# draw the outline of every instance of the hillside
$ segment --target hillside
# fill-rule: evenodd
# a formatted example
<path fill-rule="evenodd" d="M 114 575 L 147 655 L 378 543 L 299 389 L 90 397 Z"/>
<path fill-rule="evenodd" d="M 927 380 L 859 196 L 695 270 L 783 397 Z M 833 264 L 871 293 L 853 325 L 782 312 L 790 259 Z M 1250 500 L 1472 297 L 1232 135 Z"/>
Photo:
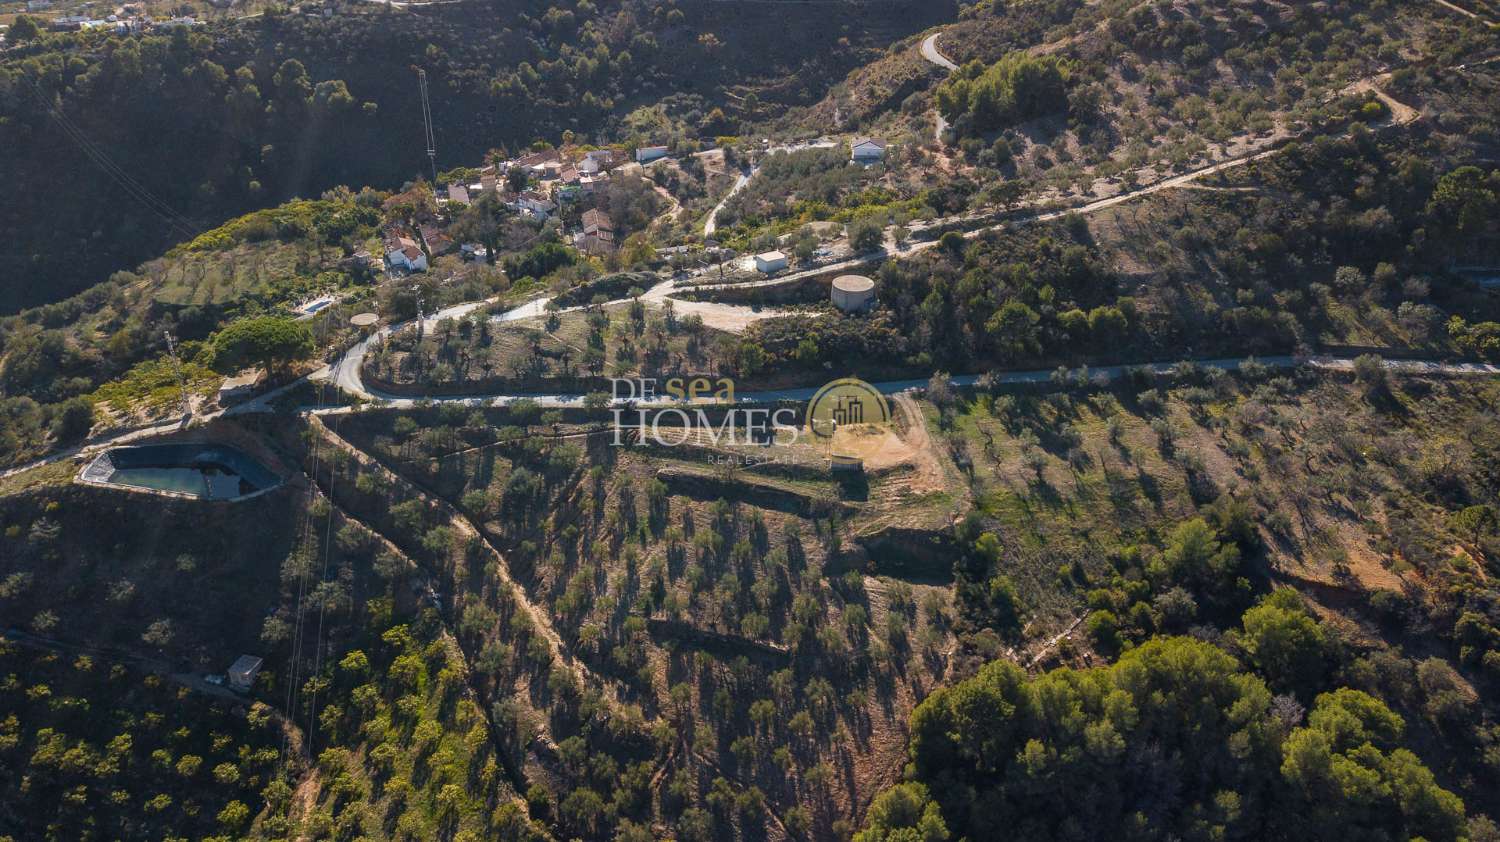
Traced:
<path fill-rule="evenodd" d="M 212 23 L 143 33 L 9 31 L 0 65 L 0 133 L 18 152 L 0 164 L 29 202 L 0 202 L 23 243 L 92 242 L 64 263 L 34 262 L 0 345 L 0 839 L 875 842 L 1029 839 L 1491 841 L 1500 836 L 1500 316 L 1500 48 L 1492 3 L 1216 0 L 761 4 L 461 2 L 212 9 Z M 75 123 L 194 219 L 121 203 L 76 145 Z M 432 85 L 439 173 L 422 161 L 415 69 Z"/>
<path fill-rule="evenodd" d="M 0 66 L 0 141 L 7 149 L 0 176 L 29 201 L 0 205 L 0 226 L 16 241 L 5 251 L 25 267 L 0 293 L 0 312 L 57 301 L 213 226 L 224 217 L 342 185 L 395 189 L 427 171 L 415 68 L 427 70 L 433 95 L 433 118 L 441 168 L 478 161 L 491 149 L 520 149 L 539 139 L 558 144 L 564 131 L 596 141 L 664 142 L 736 134 L 745 111 L 727 102 L 759 101 L 771 109 L 819 97 L 818 79 L 835 78 L 897 37 L 943 17 L 943 5 L 923 5 L 920 14 L 892 5 L 815 10 L 793 4 L 776 16 L 700 4 L 579 3 L 482 2 L 399 9 L 352 5 L 330 19 L 279 12 L 162 35 L 118 37 L 87 33 L 49 35 L 4 51 Z"/>

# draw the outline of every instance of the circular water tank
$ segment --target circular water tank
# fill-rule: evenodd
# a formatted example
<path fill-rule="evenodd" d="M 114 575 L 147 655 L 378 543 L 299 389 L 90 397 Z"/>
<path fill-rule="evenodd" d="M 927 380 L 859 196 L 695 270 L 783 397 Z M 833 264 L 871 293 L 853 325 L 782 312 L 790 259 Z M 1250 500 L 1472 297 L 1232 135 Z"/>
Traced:
<path fill-rule="evenodd" d="M 361 313 L 354 316 L 350 319 L 351 324 L 358 327 L 366 327 L 374 325 L 379 321 L 379 316 L 374 313 Z"/>
<path fill-rule="evenodd" d="M 844 312 L 856 311 L 872 306 L 875 298 L 875 282 L 868 277 L 857 275 L 843 275 L 834 279 L 831 290 L 831 299 L 834 305 Z"/>

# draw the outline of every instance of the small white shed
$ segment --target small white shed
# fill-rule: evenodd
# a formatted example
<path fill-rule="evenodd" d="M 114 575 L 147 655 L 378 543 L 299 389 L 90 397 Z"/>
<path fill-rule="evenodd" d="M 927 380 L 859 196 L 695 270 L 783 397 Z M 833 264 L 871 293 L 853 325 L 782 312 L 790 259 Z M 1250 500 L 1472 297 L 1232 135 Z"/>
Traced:
<path fill-rule="evenodd" d="M 763 273 L 769 274 L 786 268 L 788 264 L 787 256 L 782 251 L 769 251 L 754 256 L 754 263 L 757 270 Z"/>

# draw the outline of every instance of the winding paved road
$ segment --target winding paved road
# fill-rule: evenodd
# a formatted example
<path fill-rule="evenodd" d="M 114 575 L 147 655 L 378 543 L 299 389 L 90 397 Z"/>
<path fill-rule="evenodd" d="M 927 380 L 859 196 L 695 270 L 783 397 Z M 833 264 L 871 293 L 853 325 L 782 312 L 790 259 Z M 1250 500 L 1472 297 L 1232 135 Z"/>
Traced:
<path fill-rule="evenodd" d="M 943 69 L 950 72 L 958 69 L 958 65 L 941 54 L 937 49 L 936 40 L 940 32 L 935 32 L 922 40 L 920 47 L 920 52 L 923 58 Z M 935 120 L 934 139 L 940 146 L 944 143 L 942 139 L 948 127 L 948 122 L 939 109 L 934 109 Z"/>
<path fill-rule="evenodd" d="M 942 32 L 935 32 L 922 40 L 920 47 L 921 56 L 930 62 L 950 71 L 957 70 L 958 65 L 941 54 L 937 49 L 936 40 Z"/>
<path fill-rule="evenodd" d="M 407 397 L 373 392 L 361 384 L 360 388 L 366 396 L 379 398 L 390 408 L 411 408 L 421 403 L 452 403 L 470 406 L 503 406 L 520 399 L 529 399 L 544 407 L 564 407 L 581 405 L 585 395 L 577 393 L 544 393 Z M 1353 370 L 1355 358 L 1329 355 L 1296 356 L 1277 355 L 1264 357 L 1235 357 L 1194 360 L 1198 366 L 1234 371 L 1251 360 L 1272 368 L 1286 369 L 1305 364 L 1318 369 L 1344 372 Z M 1447 363 L 1420 360 L 1384 359 L 1385 369 L 1393 373 L 1420 376 L 1500 376 L 1500 365 L 1480 363 Z M 1087 370 L 1091 381 L 1102 383 L 1120 379 L 1133 369 L 1146 368 L 1158 376 L 1170 374 L 1178 362 L 1099 366 Z M 813 397 L 820 387 L 801 387 L 767 391 L 739 393 L 736 398 L 743 402 L 805 401 Z M 1051 383 L 1057 368 L 994 372 L 992 381 L 997 385 L 1035 385 Z M 929 384 L 927 378 L 877 382 L 872 385 L 884 394 L 891 395 L 923 389 Z M 974 386 L 983 375 L 969 374 L 949 378 L 954 386 Z M 334 414 L 352 411 L 348 406 L 305 410 L 317 414 Z M 661 406 L 685 403 L 674 399 L 662 398 L 648 405 Z"/>

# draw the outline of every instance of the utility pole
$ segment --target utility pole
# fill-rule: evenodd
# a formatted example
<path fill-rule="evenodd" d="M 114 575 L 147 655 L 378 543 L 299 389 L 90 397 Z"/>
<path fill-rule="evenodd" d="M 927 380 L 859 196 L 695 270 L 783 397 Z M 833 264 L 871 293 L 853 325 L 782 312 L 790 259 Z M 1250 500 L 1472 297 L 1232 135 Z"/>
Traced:
<path fill-rule="evenodd" d="M 419 68 L 418 73 L 421 102 L 425 128 L 426 152 L 430 160 L 434 190 L 437 185 L 437 172 L 435 162 L 436 151 L 427 80 L 425 70 Z"/>
<path fill-rule="evenodd" d="M 182 367 L 177 351 L 175 338 L 170 331 L 164 331 L 164 335 L 172 362 L 179 389 L 180 400 L 184 417 L 184 425 L 190 421 L 192 413 L 185 376 Z"/>

